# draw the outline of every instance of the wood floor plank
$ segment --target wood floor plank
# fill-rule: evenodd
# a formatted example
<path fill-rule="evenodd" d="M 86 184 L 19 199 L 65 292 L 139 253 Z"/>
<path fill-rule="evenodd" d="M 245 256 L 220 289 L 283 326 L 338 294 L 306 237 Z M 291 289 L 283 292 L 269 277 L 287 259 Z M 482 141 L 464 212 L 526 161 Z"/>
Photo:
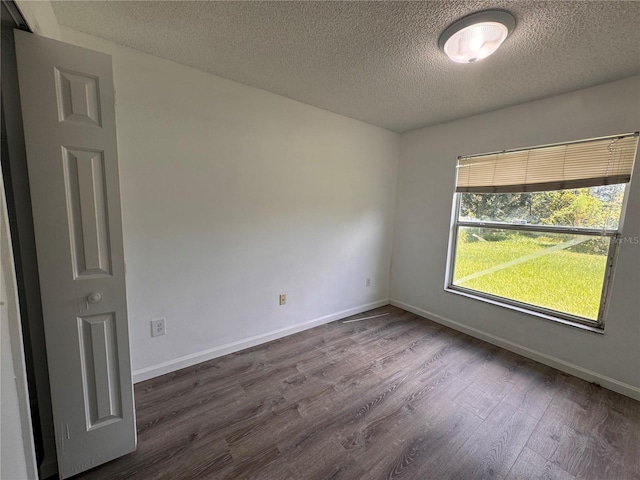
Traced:
<path fill-rule="evenodd" d="M 525 447 L 522 451 L 505 480 L 575 480 L 574 476 L 563 470 L 555 464 L 545 459 L 533 451 Z M 616 477 L 608 477 L 611 478 L 618 478 Z"/>
<path fill-rule="evenodd" d="M 292 450 L 287 451 L 289 466 L 297 479 L 319 480 L 323 480 L 327 470 L 334 471 L 335 467 L 340 465 L 346 458 L 346 453 L 334 436 L 328 435 L 320 438 L 316 438 L 311 447 L 297 447 Z M 343 471 L 347 472 L 349 470 L 345 469 Z"/>
<path fill-rule="evenodd" d="M 452 399 L 459 406 L 467 409 L 477 415 L 482 419 L 486 419 L 489 415 L 501 402 L 503 397 L 496 395 L 490 391 L 486 391 L 477 384 L 479 383 L 474 382 L 466 387 L 466 388 Z"/>
<path fill-rule="evenodd" d="M 351 318 L 387 313 L 382 317 L 350 323 L 334 322 L 143 382 L 135 386 L 138 435 L 138 451 L 77 476 L 82 479 L 116 480 L 249 479 L 265 480 L 390 479 L 424 480 L 529 479 L 640 480 L 640 402 L 624 397 L 389 305 Z"/>
<path fill-rule="evenodd" d="M 230 449 L 233 456 L 234 460 L 247 459 L 252 456 L 256 445 L 270 446 L 277 447 L 278 439 L 290 434 L 295 429 L 295 425 L 301 421 L 301 417 L 294 403 L 286 407 L 263 416 L 259 420 L 243 425 L 229 433 L 225 437 L 226 442 Z"/>
<path fill-rule="evenodd" d="M 162 410 L 150 408 L 142 409 L 138 414 L 138 434 L 142 434 L 148 430 L 161 428 L 169 431 L 175 425 L 179 426 L 184 423 L 213 411 L 217 411 L 230 404 L 246 402 L 251 402 L 239 385 L 230 385 L 225 382 L 221 388 L 211 388 L 193 389 L 191 395 L 184 397 L 176 397 L 169 401 L 162 401 Z M 253 411 L 254 407 L 249 407 L 248 411 Z"/>
<path fill-rule="evenodd" d="M 578 414 L 579 406 L 573 402 L 562 402 L 563 395 L 557 395 L 547 408 L 527 443 L 527 447 L 534 451 L 548 461 L 555 453 L 563 438 L 567 436 L 571 435 L 571 428 L 565 424 L 567 420 Z"/>
<path fill-rule="evenodd" d="M 255 479 L 260 478 L 261 472 L 266 469 L 281 456 L 279 449 L 273 446 L 264 447 L 260 446 L 255 449 L 252 455 L 247 457 L 240 461 L 234 463 L 232 471 L 223 477 L 230 480 L 241 479 Z"/>
<path fill-rule="evenodd" d="M 622 478 L 630 473 L 625 463 L 624 452 L 635 443 L 635 447 L 640 453 L 640 443 L 638 443 L 637 427 L 630 418 L 622 413 L 623 409 L 617 407 L 627 403 L 622 397 L 614 393 L 593 385 L 585 385 L 583 392 L 569 387 L 565 395 L 554 397 L 555 405 L 564 405 L 568 403 L 579 406 L 571 417 L 565 415 L 563 435 L 558 442 L 558 446 L 551 460 L 578 478 Z M 636 476 L 640 459 L 636 458 L 634 471 Z M 635 437 L 636 441 L 632 443 L 627 442 Z M 568 408 L 562 406 L 562 411 L 566 412 Z"/>
<path fill-rule="evenodd" d="M 298 478 L 304 478 L 310 480 L 325 480 L 329 479 L 333 480 L 350 479 L 361 479 L 366 475 L 360 463 L 351 457 L 343 454 L 344 455 L 340 455 L 339 460 L 335 462 L 322 462 L 322 468 L 317 471 L 311 472 L 303 470 Z"/>
<path fill-rule="evenodd" d="M 526 372 L 520 376 L 513 388 L 506 396 L 505 401 L 511 405 L 516 407 L 534 417 L 540 419 L 551 402 L 559 387 L 560 376 L 558 371 L 548 367 L 532 362 L 527 362 L 526 368 L 522 369 Z"/>
<path fill-rule="evenodd" d="M 536 425 L 537 421 L 532 417 L 523 414 L 517 409 L 503 401 L 487 418 L 461 448 L 456 456 L 456 465 L 439 470 L 439 478 L 446 479 L 476 478 L 489 479 L 504 479 L 511 469 Z"/>
<path fill-rule="evenodd" d="M 479 417 L 465 410 L 456 408 L 452 403 L 438 403 L 438 408 L 427 408 L 423 406 L 413 411 L 414 417 L 409 425 L 402 425 L 399 430 L 393 433 L 393 441 L 386 438 L 379 442 L 371 442 L 361 455 L 362 461 L 372 463 L 370 459 L 379 458 L 363 479 L 441 479 L 438 472 L 443 466 L 453 464 L 458 450 L 478 428 L 482 421 Z M 383 450 L 376 455 L 377 448 Z"/>

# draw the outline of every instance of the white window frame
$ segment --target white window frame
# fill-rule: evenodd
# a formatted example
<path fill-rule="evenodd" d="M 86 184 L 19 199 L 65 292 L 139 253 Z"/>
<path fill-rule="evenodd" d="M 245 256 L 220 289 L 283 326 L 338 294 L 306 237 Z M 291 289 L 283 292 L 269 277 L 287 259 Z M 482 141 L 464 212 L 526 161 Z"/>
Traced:
<path fill-rule="evenodd" d="M 605 319 L 608 306 L 610 302 L 610 291 L 617 250 L 617 246 L 620 242 L 622 228 L 628 200 L 630 182 L 626 182 L 620 217 L 617 229 L 601 229 L 547 225 L 521 224 L 479 221 L 460 221 L 461 196 L 464 192 L 454 192 L 447 258 L 445 284 L 446 291 L 527 314 L 565 324 L 598 333 L 604 333 Z M 557 233 L 609 238 L 609 246 L 597 321 L 575 315 L 538 306 L 460 286 L 453 283 L 454 279 L 458 235 L 460 227 L 466 227 L 546 233 Z"/>

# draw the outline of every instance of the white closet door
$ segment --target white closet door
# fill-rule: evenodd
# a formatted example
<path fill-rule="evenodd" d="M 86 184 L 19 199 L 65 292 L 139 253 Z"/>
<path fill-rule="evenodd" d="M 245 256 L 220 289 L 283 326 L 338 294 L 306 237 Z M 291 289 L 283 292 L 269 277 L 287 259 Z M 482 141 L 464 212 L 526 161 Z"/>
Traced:
<path fill-rule="evenodd" d="M 16 30 L 16 50 L 41 289 L 59 472 L 61 478 L 66 478 L 135 450 L 136 434 L 129 346 L 114 104 L 114 91 L 110 56 Z"/>

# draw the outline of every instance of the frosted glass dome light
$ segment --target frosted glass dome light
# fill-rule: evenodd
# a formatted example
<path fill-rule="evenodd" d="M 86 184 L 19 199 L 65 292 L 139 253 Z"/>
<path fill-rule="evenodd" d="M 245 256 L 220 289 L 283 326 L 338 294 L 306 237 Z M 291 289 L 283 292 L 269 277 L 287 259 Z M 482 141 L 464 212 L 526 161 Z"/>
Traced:
<path fill-rule="evenodd" d="M 503 11 L 485 11 L 472 14 L 455 22 L 444 31 L 439 40 L 439 46 L 452 61 L 459 63 L 473 63 L 485 58 L 496 51 L 515 27 L 515 18 L 510 14 Z"/>

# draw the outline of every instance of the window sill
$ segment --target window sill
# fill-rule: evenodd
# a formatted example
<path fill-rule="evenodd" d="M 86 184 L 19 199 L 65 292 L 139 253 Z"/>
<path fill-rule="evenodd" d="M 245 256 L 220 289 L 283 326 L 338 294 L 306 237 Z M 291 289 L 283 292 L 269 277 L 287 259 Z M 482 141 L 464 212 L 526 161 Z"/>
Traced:
<path fill-rule="evenodd" d="M 528 308 L 523 304 L 516 305 L 508 302 L 503 299 L 479 292 L 455 286 L 447 286 L 445 291 L 501 307 L 511 310 L 541 318 L 565 325 L 573 327 L 586 331 L 599 334 L 604 334 L 604 325 L 589 325 L 557 316 L 547 314 Z"/>

